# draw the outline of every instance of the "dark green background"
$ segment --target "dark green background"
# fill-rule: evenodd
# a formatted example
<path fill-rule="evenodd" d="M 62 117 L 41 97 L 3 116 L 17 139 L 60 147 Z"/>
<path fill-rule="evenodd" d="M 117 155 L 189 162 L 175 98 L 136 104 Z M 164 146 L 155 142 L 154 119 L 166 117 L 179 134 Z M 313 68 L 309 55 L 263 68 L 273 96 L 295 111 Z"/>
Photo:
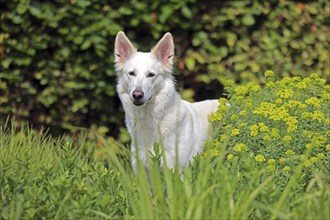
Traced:
<path fill-rule="evenodd" d="M 228 79 L 233 79 L 238 83 L 253 82 L 264 83 L 263 72 L 270 68 L 280 77 L 298 75 L 304 77 L 315 71 L 329 82 L 329 42 L 330 10 L 328 0 L 310 1 L 201 1 L 196 0 L 144 1 L 72 0 L 13 0 L 0 2 L 1 13 L 0 42 L 0 120 L 5 121 L 9 116 L 14 118 L 19 122 L 27 121 L 37 128 L 50 127 L 53 134 L 91 129 L 103 134 L 114 136 L 124 142 L 128 141 L 124 128 L 124 114 L 115 91 L 116 77 L 113 66 L 113 49 L 115 34 L 122 29 L 141 51 L 149 51 L 164 33 L 169 31 L 173 34 L 176 47 L 175 72 L 176 79 L 180 82 L 179 91 L 185 99 L 194 100 L 219 97 L 224 93 L 222 84 Z"/>

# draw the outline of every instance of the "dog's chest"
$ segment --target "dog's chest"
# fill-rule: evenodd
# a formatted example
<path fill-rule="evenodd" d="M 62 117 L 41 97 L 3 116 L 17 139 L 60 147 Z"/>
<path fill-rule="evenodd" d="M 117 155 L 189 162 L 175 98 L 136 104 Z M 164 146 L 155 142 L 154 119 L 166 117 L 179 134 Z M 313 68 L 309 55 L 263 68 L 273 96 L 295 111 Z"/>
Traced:
<path fill-rule="evenodd" d="M 160 137 L 159 133 L 156 132 L 154 124 L 149 123 L 148 120 L 143 123 L 137 122 L 134 127 L 134 135 L 130 138 L 134 139 L 132 141 L 133 146 L 132 147 L 136 149 L 136 148 L 140 149 L 141 153 L 146 151 L 150 151 L 152 152 L 154 144 L 159 143 Z"/>
<path fill-rule="evenodd" d="M 137 142 L 140 148 L 148 148 L 152 147 L 156 143 L 160 143 L 166 141 L 166 137 L 169 132 L 170 128 L 170 123 L 165 120 L 165 118 L 154 117 L 156 113 L 146 112 L 144 113 L 146 114 L 140 114 L 138 118 L 133 119 L 133 124 L 132 122 L 133 128 L 133 137 Z"/>

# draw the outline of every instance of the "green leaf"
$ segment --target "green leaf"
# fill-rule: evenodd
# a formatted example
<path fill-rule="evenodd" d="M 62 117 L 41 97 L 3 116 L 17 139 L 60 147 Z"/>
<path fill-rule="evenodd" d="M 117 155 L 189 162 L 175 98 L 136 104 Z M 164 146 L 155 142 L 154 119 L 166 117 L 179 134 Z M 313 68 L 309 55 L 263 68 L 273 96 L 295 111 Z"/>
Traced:
<path fill-rule="evenodd" d="M 133 14 L 133 11 L 127 6 L 123 6 L 119 8 L 118 11 L 123 15 L 129 15 Z"/>
<path fill-rule="evenodd" d="M 8 69 L 13 60 L 13 59 L 9 57 L 10 58 L 6 58 L 3 60 L 2 60 L 1 64 L 2 62 L 2 67 L 6 69 Z"/>
<path fill-rule="evenodd" d="M 226 35 L 226 40 L 229 47 L 233 47 L 235 44 L 237 40 L 237 35 L 235 33 L 231 32 L 227 32 Z"/>
<path fill-rule="evenodd" d="M 253 16 L 249 14 L 245 14 L 247 15 L 244 15 L 242 19 L 242 23 L 247 26 L 251 26 L 255 24 L 255 20 Z"/>
<path fill-rule="evenodd" d="M 23 3 L 19 3 L 17 6 L 16 10 L 19 15 L 20 13 L 20 15 L 25 13 L 27 10 L 27 5 Z"/>
<path fill-rule="evenodd" d="M 207 74 L 201 74 L 197 76 L 198 80 L 203 82 L 207 84 L 210 83 L 211 79 L 210 78 Z"/>
<path fill-rule="evenodd" d="M 185 60 L 185 64 L 188 70 L 193 70 L 195 66 L 196 61 L 195 60 L 193 57 L 186 57 Z"/>
<path fill-rule="evenodd" d="M 82 36 L 78 36 L 74 38 L 73 42 L 78 45 L 82 43 L 84 39 Z"/>
<path fill-rule="evenodd" d="M 85 50 L 89 48 L 92 44 L 92 40 L 90 38 L 86 40 L 85 40 L 83 44 L 82 44 L 80 48 L 82 49 L 80 50 Z"/>
<path fill-rule="evenodd" d="M 63 55 L 63 58 L 68 58 L 70 56 L 71 52 L 69 48 L 67 47 L 63 47 L 62 49 L 61 47 L 60 53 L 62 57 Z"/>
<path fill-rule="evenodd" d="M 202 64 L 205 63 L 205 58 L 202 56 L 203 55 L 197 52 L 192 52 L 192 54 L 191 54 L 194 59 L 196 59 L 197 62 Z"/>
<path fill-rule="evenodd" d="M 30 13 L 36 17 L 38 18 L 42 18 L 42 13 L 40 8 L 36 7 L 30 7 L 29 10 L 30 8 Z"/>
<path fill-rule="evenodd" d="M 223 46 L 224 47 L 220 47 L 219 49 L 219 53 L 221 57 L 226 57 L 228 53 L 228 48 Z"/>
<path fill-rule="evenodd" d="M 183 6 L 181 9 L 181 13 L 187 18 L 189 19 L 192 18 L 193 15 L 191 9 L 186 6 Z"/>

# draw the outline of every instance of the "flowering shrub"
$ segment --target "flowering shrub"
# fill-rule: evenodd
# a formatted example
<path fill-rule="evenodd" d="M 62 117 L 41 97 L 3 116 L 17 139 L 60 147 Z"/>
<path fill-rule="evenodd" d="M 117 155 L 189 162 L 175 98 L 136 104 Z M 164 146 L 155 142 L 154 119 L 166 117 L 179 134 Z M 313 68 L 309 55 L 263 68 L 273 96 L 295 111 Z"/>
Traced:
<path fill-rule="evenodd" d="M 213 139 L 206 144 L 206 149 L 204 156 L 218 157 L 220 155 L 224 156 L 225 163 L 232 163 L 250 158 L 256 167 L 267 169 L 267 174 L 288 175 L 293 173 L 298 165 L 301 164 L 303 173 L 310 173 L 322 169 L 329 171 L 330 139 L 330 86 L 325 84 L 325 80 L 321 79 L 315 73 L 304 79 L 299 77 L 285 78 L 275 82 L 273 71 L 268 70 L 264 74 L 268 81 L 264 87 L 250 83 L 246 85 L 234 85 L 233 81 L 228 81 L 225 88 L 230 94 L 230 100 L 219 98 L 220 105 L 217 111 L 208 117 L 213 126 Z"/>

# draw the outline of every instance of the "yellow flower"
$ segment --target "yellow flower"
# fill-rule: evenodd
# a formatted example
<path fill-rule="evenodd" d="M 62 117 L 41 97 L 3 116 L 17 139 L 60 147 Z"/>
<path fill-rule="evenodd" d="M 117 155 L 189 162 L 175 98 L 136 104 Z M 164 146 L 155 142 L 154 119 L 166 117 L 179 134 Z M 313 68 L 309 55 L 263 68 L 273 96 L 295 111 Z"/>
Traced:
<path fill-rule="evenodd" d="M 307 85 L 305 81 L 300 81 L 302 82 L 298 82 L 295 86 L 299 89 L 306 89 L 307 87 Z"/>
<path fill-rule="evenodd" d="M 265 135 L 263 138 L 264 141 L 270 141 L 271 139 L 272 138 L 268 135 Z"/>
<path fill-rule="evenodd" d="M 239 119 L 239 116 L 236 114 L 234 114 L 229 118 L 233 121 L 235 121 Z"/>
<path fill-rule="evenodd" d="M 234 157 L 234 155 L 233 154 L 229 154 L 228 156 L 227 154 L 227 160 L 229 160 L 229 161 L 233 159 Z"/>
<path fill-rule="evenodd" d="M 317 156 L 317 158 L 322 159 L 326 156 L 322 153 L 318 153 Z"/>
<path fill-rule="evenodd" d="M 223 142 L 227 141 L 228 139 L 227 135 L 223 134 L 220 136 L 220 141 Z"/>
<path fill-rule="evenodd" d="M 284 99 L 287 99 L 293 96 L 294 94 L 294 92 L 290 89 L 281 89 L 276 95 Z"/>
<path fill-rule="evenodd" d="M 235 152 L 241 152 L 247 150 L 247 146 L 246 145 L 242 143 L 239 143 L 235 145 L 233 149 Z"/>
<path fill-rule="evenodd" d="M 220 121 L 224 118 L 223 117 L 219 112 L 214 112 L 216 113 L 211 113 L 208 117 L 209 122 L 213 122 Z"/>
<path fill-rule="evenodd" d="M 313 80 L 315 80 L 319 79 L 319 77 L 317 73 L 314 73 L 310 74 L 309 78 Z"/>
<path fill-rule="evenodd" d="M 250 90 L 253 92 L 257 92 L 260 91 L 260 86 L 259 85 L 256 85 L 252 86 Z"/>
<path fill-rule="evenodd" d="M 292 150 L 287 150 L 285 154 L 290 157 L 291 156 L 292 156 L 296 153 Z"/>
<path fill-rule="evenodd" d="M 245 100 L 245 108 L 250 109 L 253 107 L 253 103 L 251 98 L 249 98 Z"/>
<path fill-rule="evenodd" d="M 279 129 L 275 128 L 274 127 L 271 131 L 271 137 L 275 138 L 279 138 L 280 137 L 279 133 Z"/>
<path fill-rule="evenodd" d="M 308 112 L 303 112 L 301 115 L 302 119 L 308 119 L 306 118 L 310 117 L 310 113 Z"/>
<path fill-rule="evenodd" d="M 244 96 L 240 95 L 237 95 L 233 97 L 232 96 L 232 100 L 239 102 L 241 102 L 245 99 Z"/>
<path fill-rule="evenodd" d="M 326 150 L 329 151 L 330 151 L 330 144 L 327 144 L 326 146 Z"/>
<path fill-rule="evenodd" d="M 233 126 L 231 124 L 229 124 L 223 127 L 226 129 L 229 129 Z"/>
<path fill-rule="evenodd" d="M 321 107 L 320 106 L 320 102 L 321 102 L 318 98 L 314 97 L 312 97 L 306 100 L 305 101 L 306 104 L 313 106 L 317 108 Z"/>
<path fill-rule="evenodd" d="M 224 98 L 220 98 L 218 101 L 221 105 L 225 105 L 225 107 L 228 102 L 228 99 Z"/>
<path fill-rule="evenodd" d="M 229 106 L 228 106 L 224 103 L 225 104 L 221 103 L 220 103 L 218 107 L 218 111 L 222 113 L 226 112 L 229 108 Z"/>
<path fill-rule="evenodd" d="M 269 111 L 269 118 L 276 121 L 281 120 L 287 117 L 289 117 L 288 109 L 285 108 L 285 106 L 280 106 L 282 107 L 271 109 L 273 110 Z"/>
<path fill-rule="evenodd" d="M 327 137 L 323 135 L 318 134 L 320 133 L 315 133 L 317 134 L 314 134 L 314 136 L 311 140 L 311 141 L 313 144 L 313 146 L 317 146 L 316 147 L 324 145 L 327 141 Z"/>
<path fill-rule="evenodd" d="M 292 138 L 291 136 L 287 135 L 283 137 L 283 141 L 288 143 L 291 142 Z"/>
<path fill-rule="evenodd" d="M 287 107 L 291 109 L 295 107 L 300 106 L 302 103 L 300 101 L 294 100 L 290 100 L 284 105 Z"/>
<path fill-rule="evenodd" d="M 238 95 L 242 95 L 243 96 L 248 92 L 248 88 L 245 86 L 236 86 L 235 90 L 235 94 Z"/>
<path fill-rule="evenodd" d="M 258 125 L 254 124 L 255 125 L 250 126 L 250 136 L 254 136 L 253 137 L 257 135 L 258 133 L 258 129 L 259 129 Z"/>
<path fill-rule="evenodd" d="M 275 159 L 269 159 L 268 162 L 269 165 L 275 165 L 276 161 Z"/>
<path fill-rule="evenodd" d="M 276 170 L 276 166 L 274 165 L 268 165 L 267 168 L 268 171 L 273 172 Z"/>
<path fill-rule="evenodd" d="M 262 121 L 260 124 L 259 122 L 259 126 L 258 124 L 260 132 L 268 132 L 269 130 L 268 126 L 266 126 Z"/>
<path fill-rule="evenodd" d="M 256 156 L 255 155 L 255 159 L 256 161 L 261 163 L 262 162 L 266 161 L 265 157 L 263 155 L 259 154 Z"/>
<path fill-rule="evenodd" d="M 282 157 L 279 159 L 279 161 L 282 165 L 283 164 L 286 162 L 286 159 Z"/>
<path fill-rule="evenodd" d="M 244 127 L 245 128 L 246 127 L 246 123 L 244 122 L 243 122 L 239 124 L 239 128 L 240 126 L 241 128 Z"/>
<path fill-rule="evenodd" d="M 225 84 L 225 89 L 230 93 L 232 93 L 234 91 L 235 87 L 235 82 L 232 80 L 227 80 L 226 82 L 225 80 L 224 86 Z"/>
<path fill-rule="evenodd" d="M 271 81 L 267 83 L 266 84 L 266 88 L 273 88 L 275 85 L 275 83 Z"/>
<path fill-rule="evenodd" d="M 309 167 L 313 164 L 308 160 L 304 162 L 303 165 L 305 167 Z"/>
<path fill-rule="evenodd" d="M 246 110 L 241 110 L 243 111 L 240 111 L 239 115 L 244 116 L 248 113 L 247 112 Z"/>
<path fill-rule="evenodd" d="M 311 143 L 309 143 L 304 146 L 308 149 L 309 149 L 313 147 Z"/>
<path fill-rule="evenodd" d="M 289 173 L 291 171 L 291 167 L 289 166 L 285 166 L 283 169 L 283 170 L 285 173 Z"/>
<path fill-rule="evenodd" d="M 280 104 L 284 101 L 280 98 L 277 98 L 275 101 L 276 104 Z"/>
<path fill-rule="evenodd" d="M 312 113 L 310 115 L 312 119 L 318 121 L 320 124 L 325 118 L 324 114 L 320 111 L 316 111 L 318 110 L 315 111 Z"/>
<path fill-rule="evenodd" d="M 312 157 L 308 160 L 312 163 L 314 163 L 318 162 L 318 158 L 316 157 Z"/>
<path fill-rule="evenodd" d="M 292 132 L 297 130 L 298 126 L 297 127 L 298 122 L 297 118 L 293 116 L 290 116 L 286 118 L 285 121 L 286 125 L 288 126 L 287 130 L 288 132 Z"/>
<path fill-rule="evenodd" d="M 325 123 L 328 125 L 330 125 L 330 118 L 326 118 L 328 119 L 325 119 Z"/>
<path fill-rule="evenodd" d="M 233 129 L 231 132 L 231 136 L 238 136 L 240 134 L 240 130 L 237 128 Z"/>
<path fill-rule="evenodd" d="M 216 157 L 220 155 L 220 151 L 215 149 L 211 149 L 209 150 L 204 153 L 204 157 L 211 156 L 212 157 Z"/>
<path fill-rule="evenodd" d="M 322 91 L 321 96 L 321 98 L 325 101 L 330 101 L 330 93 L 325 91 Z"/>
<path fill-rule="evenodd" d="M 266 70 L 264 74 L 265 77 L 273 77 L 274 75 L 274 71 L 270 70 Z"/>
<path fill-rule="evenodd" d="M 258 107 L 252 112 L 255 114 L 263 115 L 264 116 L 268 116 L 273 112 L 275 107 L 276 107 L 274 103 L 265 102 L 261 102 L 259 106 L 260 107 Z"/>

